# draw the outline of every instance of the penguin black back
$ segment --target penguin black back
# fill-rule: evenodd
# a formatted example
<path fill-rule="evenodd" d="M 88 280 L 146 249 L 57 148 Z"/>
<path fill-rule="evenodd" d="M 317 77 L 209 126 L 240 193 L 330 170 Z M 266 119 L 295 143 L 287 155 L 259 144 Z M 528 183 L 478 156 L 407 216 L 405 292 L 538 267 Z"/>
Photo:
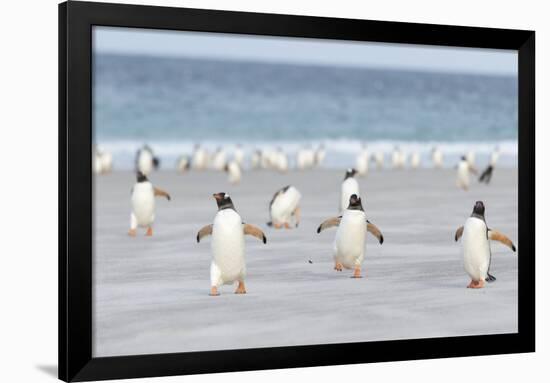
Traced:
<path fill-rule="evenodd" d="M 142 173 L 143 172 L 138 171 L 136 177 L 136 179 L 138 183 L 147 182 L 148 180 L 147 176 Z"/>

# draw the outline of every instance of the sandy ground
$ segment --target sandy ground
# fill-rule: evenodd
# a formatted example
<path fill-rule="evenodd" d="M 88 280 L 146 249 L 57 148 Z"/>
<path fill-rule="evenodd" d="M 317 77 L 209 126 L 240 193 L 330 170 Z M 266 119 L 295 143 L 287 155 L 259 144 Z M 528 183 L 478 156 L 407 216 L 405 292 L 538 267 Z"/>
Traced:
<path fill-rule="evenodd" d="M 468 218 L 475 200 L 485 201 L 488 225 L 505 233 L 517 244 L 517 171 L 510 169 L 496 169 L 491 186 L 475 183 L 469 192 L 458 190 L 454 183 L 454 170 L 372 171 L 367 178 L 359 178 L 364 205 L 368 218 L 382 230 L 386 241 L 380 246 L 372 236 L 368 236 L 365 268 L 368 278 L 350 279 L 351 271 L 334 272 L 331 251 L 335 228 L 317 235 L 315 230 L 321 221 L 336 214 L 343 171 L 322 170 L 278 174 L 266 171 L 247 172 L 239 186 L 229 186 L 223 173 L 206 172 L 181 175 L 168 171 L 154 173 L 150 178 L 154 184 L 170 192 L 173 200 L 157 199 L 157 212 L 153 238 L 145 237 L 143 228 L 136 238 L 129 238 L 130 190 L 135 178 L 131 172 L 118 172 L 96 178 L 95 189 L 94 314 L 94 356 L 104 356 L 296 345 L 517 332 L 517 255 L 499 243 L 493 243 L 492 273 L 498 280 L 482 290 L 465 289 L 469 279 L 463 270 L 459 244 L 454 243 L 454 231 Z M 219 297 L 209 297 L 210 240 L 196 244 L 196 231 L 212 221 L 217 209 L 212 193 L 220 191 L 230 192 L 237 210 L 245 221 L 263 227 L 268 239 L 267 246 L 252 237 L 247 237 L 247 295 L 234 295 L 234 286 L 223 286 Z M 302 193 L 302 223 L 298 229 L 278 231 L 267 227 L 269 202 L 274 192 L 285 184 L 294 184 Z"/>

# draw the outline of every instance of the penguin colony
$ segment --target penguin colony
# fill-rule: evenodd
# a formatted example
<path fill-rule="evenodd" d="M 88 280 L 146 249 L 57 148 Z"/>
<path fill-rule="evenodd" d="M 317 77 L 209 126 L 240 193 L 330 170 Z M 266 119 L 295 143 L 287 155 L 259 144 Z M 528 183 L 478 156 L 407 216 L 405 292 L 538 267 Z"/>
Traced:
<path fill-rule="evenodd" d="M 368 171 L 368 164 L 371 159 L 377 168 L 383 167 L 383 153 L 374 153 L 372 157 L 364 145 L 357 157 L 356 165 L 360 170 L 353 168 L 347 169 L 340 187 L 339 215 L 325 220 L 317 228 L 318 235 L 330 228 L 336 228 L 332 249 L 335 271 L 353 270 L 351 278 L 361 278 L 366 275 L 364 264 L 366 250 L 367 232 L 375 237 L 380 246 L 385 242 L 380 229 L 367 218 L 356 176 L 365 176 Z M 252 236 L 267 244 L 267 237 L 259 227 L 244 222 L 228 193 L 220 192 L 213 194 L 218 209 L 212 223 L 201 228 L 195 237 L 198 243 L 210 235 L 212 256 L 210 271 L 210 295 L 217 296 L 222 285 L 237 283 L 235 294 L 245 294 L 246 263 L 245 256 L 245 235 Z M 486 282 L 492 282 L 497 279 L 489 273 L 491 262 L 491 241 L 500 242 L 516 253 L 516 247 L 507 236 L 495 229 L 489 228 L 485 218 L 485 204 L 481 201 L 477 201 L 465 223 L 456 230 L 455 241 L 460 241 L 464 268 L 471 281 L 466 287 L 476 289 L 484 287 Z M 153 185 L 148 177 L 161 163 L 150 147 L 144 146 L 136 152 L 136 181 L 131 190 L 131 207 L 129 236 L 136 237 L 138 228 L 146 229 L 145 236 L 152 236 L 155 217 L 155 197 L 164 197 L 168 202 L 172 199 L 169 193 Z M 192 169 L 203 170 L 209 168 L 227 172 L 230 184 L 240 183 L 245 156 L 242 148 L 238 145 L 231 159 L 221 146 L 211 155 L 199 145 L 195 145 L 193 156 L 181 156 L 176 163 L 176 168 L 180 173 Z M 301 193 L 294 185 L 287 185 L 276 191 L 269 203 L 267 226 L 277 229 L 294 229 L 299 227 Z M 256 152 L 251 156 L 252 165 L 264 168 L 271 168 L 283 172 L 288 171 L 288 159 L 281 147 L 271 151 Z M 457 186 L 467 191 L 470 184 L 470 174 L 478 174 L 475 165 L 475 153 L 471 151 L 461 157 L 457 167 Z M 315 148 L 305 147 L 297 153 L 296 165 L 300 170 L 319 166 L 326 156 L 324 147 Z M 113 156 L 94 147 L 92 162 L 94 174 L 101 174 L 111 172 Z M 500 153 L 497 147 L 491 155 L 489 164 L 480 177 L 480 182 L 489 183 Z M 407 157 L 399 147 L 395 147 L 392 156 L 392 166 L 397 169 L 403 169 Z M 442 167 L 443 155 L 437 147 L 432 150 L 433 167 Z M 420 155 L 414 151 L 411 155 L 411 168 L 419 167 Z"/>

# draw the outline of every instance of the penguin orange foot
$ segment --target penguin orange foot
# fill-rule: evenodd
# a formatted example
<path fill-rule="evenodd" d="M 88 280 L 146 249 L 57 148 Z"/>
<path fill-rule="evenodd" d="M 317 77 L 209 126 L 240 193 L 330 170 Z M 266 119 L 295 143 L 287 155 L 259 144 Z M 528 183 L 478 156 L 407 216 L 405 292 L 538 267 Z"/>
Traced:
<path fill-rule="evenodd" d="M 244 281 L 239 281 L 237 289 L 235 290 L 235 294 L 246 294 L 246 291 Z"/>
<path fill-rule="evenodd" d="M 472 288 L 476 289 L 483 288 L 484 286 L 484 282 L 483 280 L 477 281 L 472 280 L 468 286 L 466 287 L 468 288 Z"/>
<path fill-rule="evenodd" d="M 362 278 L 361 273 L 361 268 L 359 267 L 355 267 L 354 272 L 352 276 L 352 278 Z"/>
<path fill-rule="evenodd" d="M 284 225 L 285 230 L 286 229 L 290 229 L 291 228 L 288 222 L 285 222 Z"/>
<path fill-rule="evenodd" d="M 132 237 L 135 237 L 136 235 L 136 229 L 131 229 L 128 231 L 128 235 Z"/>
<path fill-rule="evenodd" d="M 341 263 L 337 262 L 334 267 L 334 270 L 341 271 L 343 270 L 343 265 Z"/>
<path fill-rule="evenodd" d="M 281 229 L 282 228 L 282 224 L 275 224 L 273 225 L 275 229 Z"/>
<path fill-rule="evenodd" d="M 220 295 L 218 291 L 216 286 L 212 286 L 209 294 L 211 296 L 218 296 Z"/>
<path fill-rule="evenodd" d="M 148 227 L 146 234 L 146 236 L 152 236 L 153 234 L 152 228 L 150 227 Z"/>

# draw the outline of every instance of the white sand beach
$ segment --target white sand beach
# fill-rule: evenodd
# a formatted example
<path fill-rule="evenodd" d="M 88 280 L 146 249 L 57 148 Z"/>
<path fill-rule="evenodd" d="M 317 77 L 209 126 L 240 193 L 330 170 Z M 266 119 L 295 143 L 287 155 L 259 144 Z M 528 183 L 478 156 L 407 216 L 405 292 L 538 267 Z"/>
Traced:
<path fill-rule="evenodd" d="M 316 234 L 316 227 L 325 219 L 336 215 L 343 171 L 319 170 L 281 174 L 268 171 L 245 171 L 241 185 L 230 185 L 222 172 L 192 172 L 182 175 L 169 171 L 156 172 L 149 177 L 153 184 L 168 191 L 173 200 L 158 199 L 154 237 L 145 237 L 143 228 L 134 239 L 127 235 L 130 211 L 130 190 L 135 180 L 133 172 L 116 172 L 95 178 L 93 356 L 107 356 L 383 340 L 517 332 L 517 258 L 521 253 L 521 244 L 517 244 L 517 169 L 497 169 L 489 187 L 473 181 L 469 192 L 456 189 L 454 170 L 391 170 L 373 171 L 365 178 L 359 178 L 367 217 L 383 231 L 385 242 L 380 246 L 372 235 L 368 237 L 363 279 L 351 279 L 351 271 L 333 271 L 332 244 L 336 230 L 332 229 Z M 252 237 L 247 237 L 247 295 L 234 295 L 235 286 L 223 286 L 219 297 L 209 297 L 210 239 L 197 244 L 196 233 L 203 225 L 211 223 L 217 210 L 212 192 L 227 191 L 245 222 L 258 225 L 265 231 L 268 241 L 266 245 Z M 499 243 L 494 243 L 491 270 L 497 281 L 480 290 L 465 289 L 470 279 L 463 270 L 459 244 L 454 242 L 454 232 L 468 217 L 476 200 L 485 201 L 487 225 L 506 233 L 519 249 L 515 254 Z M 267 227 L 269 201 L 276 190 L 288 184 L 296 186 L 302 193 L 302 224 L 295 230 L 277 230 Z"/>

